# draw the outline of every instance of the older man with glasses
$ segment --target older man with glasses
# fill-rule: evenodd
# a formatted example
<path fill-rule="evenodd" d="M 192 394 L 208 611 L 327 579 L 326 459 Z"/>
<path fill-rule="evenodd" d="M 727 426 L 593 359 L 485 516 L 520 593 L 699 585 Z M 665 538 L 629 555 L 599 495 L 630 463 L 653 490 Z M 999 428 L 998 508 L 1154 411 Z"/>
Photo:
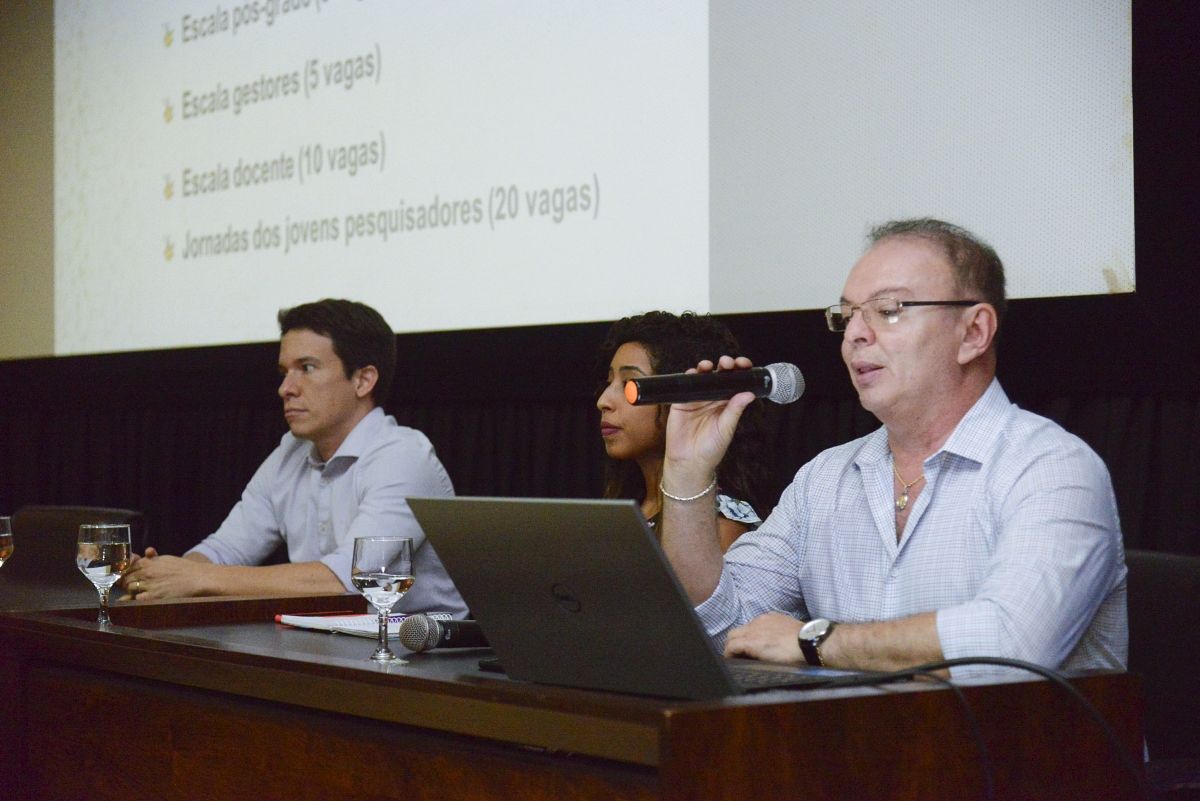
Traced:
<path fill-rule="evenodd" d="M 802 468 L 759 530 L 743 537 L 722 557 L 708 504 L 692 498 L 710 483 L 739 416 L 752 397 L 748 392 L 727 401 L 675 405 L 667 423 L 662 544 L 710 635 L 724 642 L 725 653 L 776 661 L 885 671 L 967 657 L 1009 658 L 1060 669 L 1123 668 L 1127 660 L 1126 573 L 1115 499 L 1106 466 L 1086 444 L 1051 421 L 1013 406 L 996 380 L 996 336 L 1005 308 L 1003 267 L 994 250 L 963 229 L 937 219 L 890 222 L 872 231 L 869 248 L 850 272 L 840 302 L 825 311 L 829 329 L 842 334 L 841 352 L 861 402 L 884 426 L 864 438 L 827 450 Z M 717 365 L 702 361 L 700 370 L 748 368 L 749 360 L 723 356 Z"/>

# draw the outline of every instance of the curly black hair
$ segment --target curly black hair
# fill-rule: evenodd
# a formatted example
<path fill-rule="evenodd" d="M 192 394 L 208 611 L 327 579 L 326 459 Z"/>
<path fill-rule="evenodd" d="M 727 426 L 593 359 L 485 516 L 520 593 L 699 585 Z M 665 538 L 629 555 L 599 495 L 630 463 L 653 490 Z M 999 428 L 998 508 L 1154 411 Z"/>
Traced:
<path fill-rule="evenodd" d="M 677 315 L 664 311 L 651 311 L 623 318 L 612 324 L 597 355 L 596 371 L 599 381 L 598 397 L 606 385 L 606 378 L 613 355 L 622 345 L 632 342 L 642 345 L 648 353 L 655 374 L 679 373 L 691 368 L 704 359 L 715 360 L 722 355 L 737 355 L 741 352 L 737 340 L 724 323 L 708 315 L 687 312 Z M 747 501 L 762 515 L 761 496 L 758 489 L 764 485 L 765 470 L 757 457 L 762 448 L 762 404 L 756 401 L 743 414 L 732 442 L 717 471 L 717 479 L 722 492 L 732 497 Z M 606 458 L 604 498 L 631 498 L 640 501 L 645 499 L 645 483 L 639 468 L 631 461 Z M 668 407 L 663 406 L 660 415 L 660 424 L 664 425 Z"/>

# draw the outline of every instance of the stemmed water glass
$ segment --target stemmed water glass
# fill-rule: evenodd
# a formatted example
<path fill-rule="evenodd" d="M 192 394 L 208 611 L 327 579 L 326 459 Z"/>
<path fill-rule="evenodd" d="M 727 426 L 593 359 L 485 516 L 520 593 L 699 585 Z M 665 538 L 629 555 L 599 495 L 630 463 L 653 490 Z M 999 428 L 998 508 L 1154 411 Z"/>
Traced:
<path fill-rule="evenodd" d="M 11 519 L 8 517 L 0 516 L 0 567 L 12 556 L 14 548 L 11 526 Z"/>
<path fill-rule="evenodd" d="M 401 660 L 388 648 L 388 617 L 392 608 L 404 596 L 414 583 L 413 564 L 413 541 L 409 538 L 394 536 L 372 536 L 355 538 L 351 571 L 351 582 L 362 593 L 377 611 L 379 627 L 378 647 L 370 658 L 375 661 L 397 664 L 407 664 Z"/>
<path fill-rule="evenodd" d="M 128 524 L 84 524 L 80 526 L 77 544 L 76 564 L 80 570 L 95 586 L 99 595 L 99 610 L 97 622 L 102 625 L 109 625 L 108 602 L 111 589 L 129 566 L 131 561 L 130 528 Z"/>

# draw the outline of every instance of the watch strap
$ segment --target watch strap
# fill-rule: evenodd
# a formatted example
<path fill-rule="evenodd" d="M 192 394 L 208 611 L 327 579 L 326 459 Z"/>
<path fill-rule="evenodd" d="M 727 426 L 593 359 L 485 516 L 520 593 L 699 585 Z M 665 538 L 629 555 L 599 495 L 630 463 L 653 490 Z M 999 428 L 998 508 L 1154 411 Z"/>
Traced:
<path fill-rule="evenodd" d="M 820 654 L 819 647 L 831 634 L 836 624 L 832 621 L 826 621 L 825 630 L 815 637 L 810 638 L 798 637 L 799 645 L 807 664 L 811 666 L 824 666 L 823 660 Z"/>
<path fill-rule="evenodd" d="M 802 653 L 804 656 L 807 664 L 811 666 L 824 666 L 817 645 L 813 640 L 805 639 L 801 639 L 799 642 Z"/>

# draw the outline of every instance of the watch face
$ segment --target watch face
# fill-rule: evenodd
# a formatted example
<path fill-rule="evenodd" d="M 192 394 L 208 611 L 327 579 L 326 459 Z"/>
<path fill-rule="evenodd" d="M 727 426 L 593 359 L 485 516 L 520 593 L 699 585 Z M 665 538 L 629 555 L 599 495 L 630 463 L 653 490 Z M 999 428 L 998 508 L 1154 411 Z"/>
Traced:
<path fill-rule="evenodd" d="M 800 637 L 806 640 L 810 640 L 821 638 L 826 634 L 830 624 L 830 620 L 819 618 L 807 622 L 800 631 Z"/>

